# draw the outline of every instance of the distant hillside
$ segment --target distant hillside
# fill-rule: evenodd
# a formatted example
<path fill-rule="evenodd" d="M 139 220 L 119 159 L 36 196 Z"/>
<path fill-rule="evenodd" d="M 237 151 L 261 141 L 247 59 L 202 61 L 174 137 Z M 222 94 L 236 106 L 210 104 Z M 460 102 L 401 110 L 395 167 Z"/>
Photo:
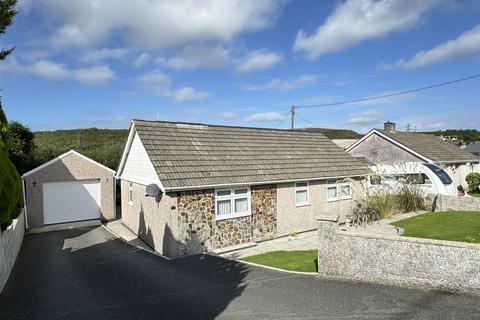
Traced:
<path fill-rule="evenodd" d="M 318 128 L 299 128 L 298 130 L 314 132 L 319 132 L 323 134 L 329 138 L 330 139 L 358 139 L 362 137 L 362 135 L 352 130 L 344 129 L 340 129 Z"/>
<path fill-rule="evenodd" d="M 463 140 L 464 143 L 467 144 L 473 143 L 477 141 L 480 141 L 480 132 L 474 129 L 459 129 L 461 130 L 454 129 L 450 129 L 448 130 L 444 130 L 428 132 L 423 132 L 429 134 L 433 134 L 437 136 L 450 136 L 455 137 L 460 140 Z"/>
<path fill-rule="evenodd" d="M 39 164 L 43 163 L 67 151 L 73 149 L 96 161 L 113 169 L 116 170 L 128 135 L 128 129 L 122 129 L 115 130 L 111 129 L 105 129 L 90 128 L 86 129 L 63 130 L 51 131 L 43 131 L 35 132 L 35 143 L 37 147 L 36 154 L 36 159 Z"/>

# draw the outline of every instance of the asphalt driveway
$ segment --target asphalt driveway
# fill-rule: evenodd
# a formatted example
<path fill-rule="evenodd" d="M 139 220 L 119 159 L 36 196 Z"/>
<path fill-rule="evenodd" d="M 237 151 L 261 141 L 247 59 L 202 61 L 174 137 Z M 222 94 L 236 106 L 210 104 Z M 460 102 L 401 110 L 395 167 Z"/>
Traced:
<path fill-rule="evenodd" d="M 268 270 L 209 256 L 199 255 L 173 260 L 167 260 L 135 248 L 115 238 L 101 227 L 97 227 L 28 235 L 25 239 L 16 265 L 0 299 L 0 319 L 209 319 L 216 318 L 239 319 L 409 319 L 480 319 L 480 297 L 338 281 L 330 281 L 307 275 L 292 274 Z"/>

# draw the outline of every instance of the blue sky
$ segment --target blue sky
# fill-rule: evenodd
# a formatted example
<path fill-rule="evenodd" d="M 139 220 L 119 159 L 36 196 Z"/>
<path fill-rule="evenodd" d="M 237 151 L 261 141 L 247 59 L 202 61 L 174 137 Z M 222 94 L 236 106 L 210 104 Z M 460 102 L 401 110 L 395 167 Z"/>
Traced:
<path fill-rule="evenodd" d="M 427 0 L 421 1 L 406 0 L 292 1 L 265 0 L 193 1 L 37 0 L 19 0 L 17 18 L 0 41 L 2 47 L 16 46 L 14 53 L 0 64 L 0 84 L 3 104 L 9 119 L 23 122 L 34 130 L 50 130 L 81 127 L 126 128 L 132 118 L 232 125 L 288 128 L 288 112 L 291 105 L 310 105 L 380 95 L 411 89 L 480 73 L 480 1 Z M 401 129 L 408 123 L 420 130 L 455 128 L 480 128 L 480 78 L 444 87 L 398 97 L 341 106 L 298 110 L 296 126 L 303 127 L 318 126 L 336 128 L 348 128 L 363 132 L 382 125 L 385 120 L 395 121 Z"/>

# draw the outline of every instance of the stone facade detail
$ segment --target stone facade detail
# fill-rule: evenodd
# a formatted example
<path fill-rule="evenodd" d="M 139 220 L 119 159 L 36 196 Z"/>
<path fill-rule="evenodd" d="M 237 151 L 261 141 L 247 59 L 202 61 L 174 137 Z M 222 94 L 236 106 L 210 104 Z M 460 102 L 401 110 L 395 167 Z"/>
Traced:
<path fill-rule="evenodd" d="M 276 185 L 251 186 L 251 216 L 215 221 L 215 191 L 211 189 L 180 192 L 177 199 L 178 215 L 179 246 L 178 251 L 179 255 L 183 255 L 210 251 L 216 249 L 254 241 L 262 241 L 276 237 L 276 208 L 277 198 Z"/>
<path fill-rule="evenodd" d="M 201 190 L 180 192 L 178 199 L 178 209 L 179 255 L 183 255 L 209 251 L 215 248 L 212 239 L 214 234 L 215 212 L 215 198 L 213 188 L 206 190 Z"/>
<path fill-rule="evenodd" d="M 251 189 L 252 223 L 252 239 L 254 242 L 268 240 L 276 237 L 277 233 L 277 185 L 262 185 L 260 186 L 252 186 Z"/>

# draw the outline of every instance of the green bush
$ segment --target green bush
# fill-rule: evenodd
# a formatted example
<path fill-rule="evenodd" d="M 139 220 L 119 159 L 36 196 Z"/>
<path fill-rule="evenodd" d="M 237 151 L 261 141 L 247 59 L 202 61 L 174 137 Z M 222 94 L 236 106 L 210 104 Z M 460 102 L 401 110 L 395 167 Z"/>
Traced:
<path fill-rule="evenodd" d="M 474 192 L 478 193 L 479 192 L 480 180 L 480 173 L 476 172 L 475 173 L 471 173 L 467 175 L 466 180 L 468 184 L 469 190 L 470 192 Z"/>
<path fill-rule="evenodd" d="M 380 219 L 388 217 L 395 213 L 397 209 L 396 196 L 392 192 L 387 190 L 379 189 L 372 194 L 367 197 L 365 201 L 365 206 L 368 208 L 373 209 L 377 211 Z"/>
<path fill-rule="evenodd" d="M 397 195 L 397 200 L 399 209 L 404 212 L 408 212 L 420 210 L 425 208 L 426 204 L 426 198 L 424 193 L 422 189 L 415 185 L 407 185 L 402 186 Z"/>
<path fill-rule="evenodd" d="M 8 137 L 8 124 L 4 113 L 0 105 L 0 226 L 2 230 L 6 229 L 19 214 L 23 205 L 22 190 L 20 177 L 15 167 L 10 160 L 8 152 L 6 148 L 6 141 Z"/>

